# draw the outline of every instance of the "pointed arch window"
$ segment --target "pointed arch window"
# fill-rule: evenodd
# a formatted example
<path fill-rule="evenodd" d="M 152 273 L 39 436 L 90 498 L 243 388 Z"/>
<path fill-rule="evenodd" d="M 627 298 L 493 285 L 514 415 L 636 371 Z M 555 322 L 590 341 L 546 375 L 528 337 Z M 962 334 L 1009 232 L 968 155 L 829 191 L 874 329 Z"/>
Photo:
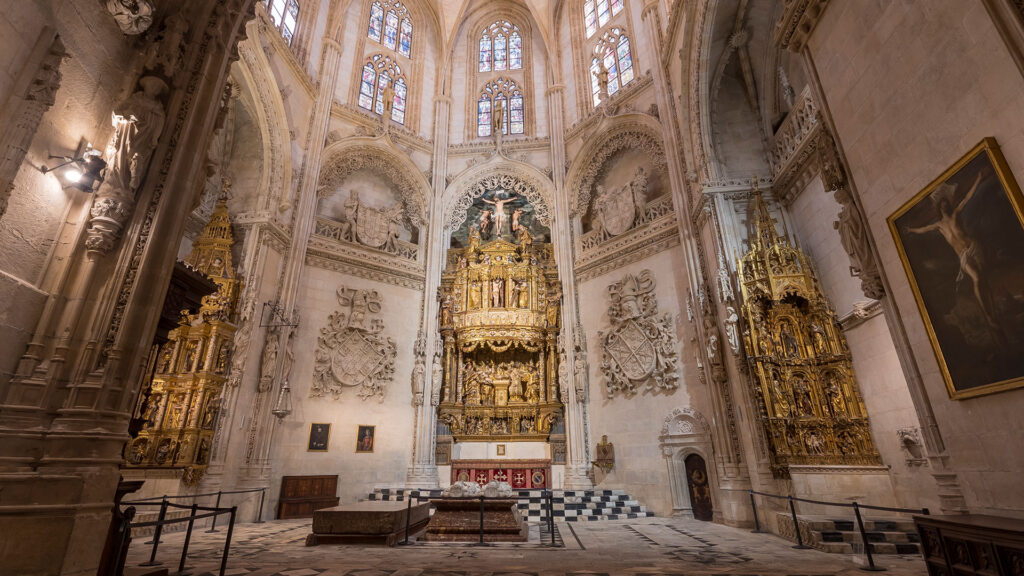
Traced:
<path fill-rule="evenodd" d="M 590 38 L 614 16 L 621 12 L 624 6 L 624 0 L 587 0 L 584 4 L 584 19 L 586 30 L 586 37 Z"/>
<path fill-rule="evenodd" d="M 522 37 L 517 26 L 500 19 L 484 29 L 479 42 L 479 72 L 515 70 L 523 69 L 523 54 Z"/>
<path fill-rule="evenodd" d="M 297 26 L 299 11 L 299 0 L 265 0 L 268 15 L 273 23 L 278 29 L 285 41 L 290 45 L 295 33 Z"/>
<path fill-rule="evenodd" d="M 404 56 L 411 57 L 411 51 L 413 28 L 412 20 L 407 8 L 401 2 L 385 0 L 375 0 L 371 6 L 367 37 Z"/>
<path fill-rule="evenodd" d="M 525 103 L 523 95 L 517 84 L 512 79 L 498 78 L 485 86 L 481 92 L 477 106 L 478 128 L 477 133 L 478 137 L 489 137 L 492 133 L 492 127 L 493 115 L 500 111 L 503 119 L 502 126 L 502 133 L 516 135 L 525 134 Z"/>
<path fill-rule="evenodd" d="M 391 104 L 391 120 L 404 125 L 407 102 L 408 85 L 401 67 L 389 57 L 381 54 L 377 54 L 370 57 L 362 68 L 358 101 L 359 106 L 375 114 L 380 115 L 384 114 L 385 106 L 385 96 L 388 86 L 392 86 L 393 92 Z"/>
<path fill-rule="evenodd" d="M 608 75 L 608 95 L 611 96 L 634 79 L 634 73 L 629 38 L 620 28 L 613 28 L 606 32 L 596 46 L 590 69 L 593 104 L 596 106 L 600 104 L 600 84 L 599 77 L 602 66 Z"/>

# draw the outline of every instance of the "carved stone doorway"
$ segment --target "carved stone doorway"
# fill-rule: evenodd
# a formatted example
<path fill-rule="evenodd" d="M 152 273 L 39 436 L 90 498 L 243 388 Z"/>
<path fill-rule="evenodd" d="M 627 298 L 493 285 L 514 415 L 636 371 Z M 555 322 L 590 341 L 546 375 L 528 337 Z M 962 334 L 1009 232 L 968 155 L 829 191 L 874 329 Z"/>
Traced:
<path fill-rule="evenodd" d="M 711 521 L 713 517 L 713 507 L 709 479 L 705 462 L 701 456 L 695 453 L 688 455 L 685 459 L 685 469 L 693 516 L 696 520 Z"/>

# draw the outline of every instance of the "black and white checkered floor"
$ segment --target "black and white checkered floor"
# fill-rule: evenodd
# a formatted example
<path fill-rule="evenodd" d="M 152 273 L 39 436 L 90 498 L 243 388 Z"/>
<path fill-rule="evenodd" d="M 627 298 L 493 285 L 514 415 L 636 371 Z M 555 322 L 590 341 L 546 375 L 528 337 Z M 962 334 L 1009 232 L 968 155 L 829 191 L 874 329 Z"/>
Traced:
<path fill-rule="evenodd" d="M 589 490 L 585 491 L 555 490 L 551 493 L 551 509 L 555 520 L 571 522 L 605 520 L 621 520 L 651 517 L 654 516 L 623 490 Z M 517 490 L 515 495 L 519 498 L 518 508 L 528 522 L 542 522 L 547 520 L 548 515 L 547 492 L 540 490 Z M 392 501 L 404 501 L 408 491 L 415 502 L 441 496 L 441 490 L 420 491 L 414 490 L 382 488 L 369 495 L 369 500 Z"/>
<path fill-rule="evenodd" d="M 571 576 L 696 576 L 718 574 L 753 576 L 829 576 L 862 574 L 859 568 L 861 557 L 792 549 L 792 543 L 773 536 L 699 521 L 670 518 L 645 518 L 602 522 L 555 522 L 559 547 L 547 546 L 545 526 L 531 525 L 531 541 L 523 544 L 499 544 L 488 547 L 434 543 L 391 548 L 380 546 L 303 546 L 311 527 L 309 520 L 274 521 L 261 524 L 242 524 L 235 527 L 226 576 Z M 218 573 L 225 533 L 194 532 L 186 565 L 193 576 L 211 576 Z M 894 576 L 915 576 L 926 572 L 921 556 L 887 555 L 879 561 Z M 172 572 L 176 571 L 184 538 L 182 533 L 165 534 L 157 558 Z M 134 541 L 128 557 L 129 568 L 147 560 L 150 548 L 144 538 Z"/>

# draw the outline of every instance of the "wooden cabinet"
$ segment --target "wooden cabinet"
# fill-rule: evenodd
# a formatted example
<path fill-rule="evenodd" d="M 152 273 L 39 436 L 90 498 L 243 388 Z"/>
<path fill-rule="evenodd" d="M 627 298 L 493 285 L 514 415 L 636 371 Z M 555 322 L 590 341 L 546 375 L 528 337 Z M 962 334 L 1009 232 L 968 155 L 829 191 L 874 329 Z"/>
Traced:
<path fill-rule="evenodd" d="M 338 475 L 318 475 L 316 476 L 283 476 L 282 481 L 277 514 L 277 519 L 302 518 L 312 517 L 314 511 L 319 509 L 337 506 L 340 499 L 336 496 Z"/>
<path fill-rule="evenodd" d="M 1024 576 L 1024 520 L 984 515 L 948 515 L 944 516 L 915 516 L 914 520 L 921 538 L 923 551 L 930 576 Z"/>

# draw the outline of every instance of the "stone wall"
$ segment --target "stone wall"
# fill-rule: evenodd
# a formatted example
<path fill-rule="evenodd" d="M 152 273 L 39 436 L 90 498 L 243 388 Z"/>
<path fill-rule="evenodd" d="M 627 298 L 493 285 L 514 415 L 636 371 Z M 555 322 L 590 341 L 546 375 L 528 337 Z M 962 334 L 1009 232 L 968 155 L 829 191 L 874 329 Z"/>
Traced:
<path fill-rule="evenodd" d="M 950 400 L 886 220 L 894 212 L 985 137 L 995 136 L 1018 180 L 1024 175 L 1024 121 L 1019 112 L 1024 102 L 1024 82 L 983 3 L 952 0 L 887 3 L 843 2 L 829 7 L 811 37 L 809 49 L 841 145 L 891 288 L 891 296 L 910 340 L 914 360 L 919 369 L 949 455 L 949 464 L 957 474 L 971 512 L 1024 516 L 1024 493 L 1019 488 L 1024 465 L 1024 451 L 1009 449 L 1020 440 L 1019 414 L 1024 404 L 1024 391 L 1018 390 L 961 401 Z"/>

